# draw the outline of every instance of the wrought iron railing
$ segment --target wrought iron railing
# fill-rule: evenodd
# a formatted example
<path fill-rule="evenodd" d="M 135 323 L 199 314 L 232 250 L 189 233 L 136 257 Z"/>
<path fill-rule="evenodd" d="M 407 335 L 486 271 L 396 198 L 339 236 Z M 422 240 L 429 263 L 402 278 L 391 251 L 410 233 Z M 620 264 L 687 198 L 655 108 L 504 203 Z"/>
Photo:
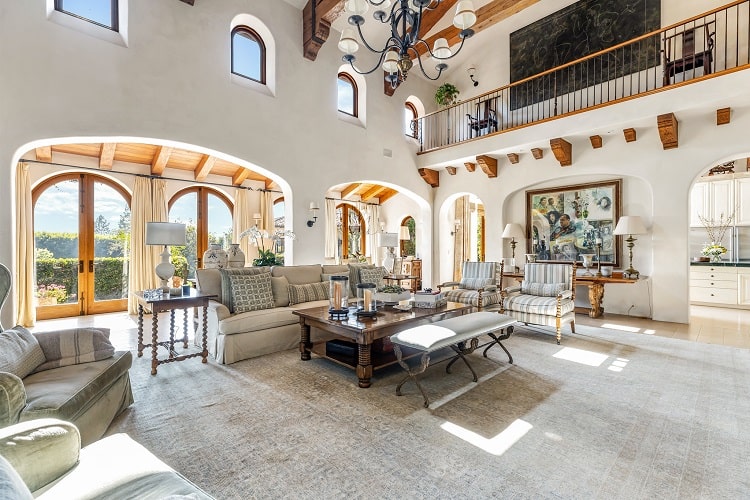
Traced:
<path fill-rule="evenodd" d="M 580 59 L 418 118 L 420 152 L 425 152 L 465 142 L 489 134 L 497 134 L 533 124 L 711 77 L 742 68 L 750 64 L 750 0 L 740 0 Z"/>

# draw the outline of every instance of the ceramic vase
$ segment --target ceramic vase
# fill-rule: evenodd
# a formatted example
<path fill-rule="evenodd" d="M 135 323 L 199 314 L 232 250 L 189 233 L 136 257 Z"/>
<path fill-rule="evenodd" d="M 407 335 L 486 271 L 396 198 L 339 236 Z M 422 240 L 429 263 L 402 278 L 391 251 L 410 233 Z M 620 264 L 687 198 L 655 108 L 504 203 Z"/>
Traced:
<path fill-rule="evenodd" d="M 239 245 L 239 243 L 232 243 L 227 253 L 228 256 L 227 265 L 230 268 L 241 268 L 245 266 L 246 257 Z"/>
<path fill-rule="evenodd" d="M 228 256 L 226 251 L 224 251 L 220 244 L 210 244 L 209 249 L 204 252 L 203 257 L 203 268 L 215 268 L 222 269 L 227 267 Z"/>

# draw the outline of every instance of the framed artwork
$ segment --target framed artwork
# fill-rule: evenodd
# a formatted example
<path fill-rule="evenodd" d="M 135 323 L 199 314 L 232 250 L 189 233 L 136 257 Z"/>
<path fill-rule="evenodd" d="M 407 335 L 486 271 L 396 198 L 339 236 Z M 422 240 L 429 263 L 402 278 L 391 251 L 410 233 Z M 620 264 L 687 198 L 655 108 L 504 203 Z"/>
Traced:
<path fill-rule="evenodd" d="M 619 267 L 621 258 L 622 238 L 613 234 L 617 222 L 621 214 L 621 178 L 608 181 L 526 191 L 527 237 L 532 245 L 528 246 L 537 257 L 537 261 L 582 262 L 584 254 L 594 254 L 593 261 L 597 262 L 597 243 L 601 241 L 600 262 Z"/>

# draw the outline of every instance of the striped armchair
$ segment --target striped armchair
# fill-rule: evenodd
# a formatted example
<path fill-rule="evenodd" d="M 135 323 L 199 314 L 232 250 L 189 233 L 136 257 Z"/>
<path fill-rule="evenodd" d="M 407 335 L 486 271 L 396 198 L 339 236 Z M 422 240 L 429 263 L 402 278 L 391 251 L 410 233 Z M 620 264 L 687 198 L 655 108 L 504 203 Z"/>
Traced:
<path fill-rule="evenodd" d="M 570 323 L 571 332 L 575 334 L 575 316 L 574 309 L 576 264 L 527 263 L 525 266 L 524 279 L 520 285 L 506 288 L 502 292 L 501 313 L 508 315 L 525 324 L 534 324 L 555 327 L 557 344 L 561 342 L 561 328 L 563 324 Z"/>
<path fill-rule="evenodd" d="M 502 284 L 503 264 L 494 262 L 471 262 L 467 261 L 462 264 L 461 280 L 457 282 L 448 282 L 438 285 L 438 290 L 442 292 L 447 301 L 469 304 L 479 309 L 494 304 L 499 304 L 501 299 L 501 292 L 499 288 Z"/>

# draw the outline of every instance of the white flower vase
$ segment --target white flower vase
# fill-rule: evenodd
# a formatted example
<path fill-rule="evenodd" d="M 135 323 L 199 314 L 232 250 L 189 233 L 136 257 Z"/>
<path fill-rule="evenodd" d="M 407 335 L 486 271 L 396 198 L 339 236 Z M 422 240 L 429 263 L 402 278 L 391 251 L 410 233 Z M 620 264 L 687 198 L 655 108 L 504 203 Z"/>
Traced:
<path fill-rule="evenodd" d="M 244 253 L 240 247 L 239 243 L 230 244 L 230 248 L 227 252 L 228 257 L 227 264 L 228 268 L 241 268 L 245 266 L 246 261 L 246 257 Z"/>
<path fill-rule="evenodd" d="M 222 269 L 227 267 L 228 256 L 226 251 L 224 251 L 220 244 L 210 244 L 209 249 L 204 252 L 203 257 L 203 267 L 207 269 L 214 268 Z"/>

